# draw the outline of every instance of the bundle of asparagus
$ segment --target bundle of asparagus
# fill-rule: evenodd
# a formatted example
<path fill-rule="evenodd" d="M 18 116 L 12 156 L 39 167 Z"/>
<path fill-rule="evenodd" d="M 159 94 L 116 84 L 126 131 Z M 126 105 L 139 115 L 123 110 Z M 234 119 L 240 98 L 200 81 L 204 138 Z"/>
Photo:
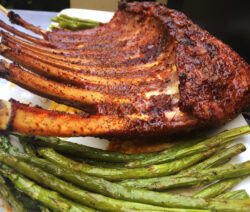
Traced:
<path fill-rule="evenodd" d="M 102 150 L 64 141 L 58 138 L 23 135 L 17 135 L 23 145 L 25 152 L 21 152 L 9 142 L 8 137 L 2 136 L 0 140 L 0 193 L 15 211 L 124 211 L 173 211 L 177 212 L 230 211 L 250 211 L 250 199 L 245 190 L 226 192 L 250 174 L 250 160 L 240 164 L 223 164 L 246 149 L 243 144 L 238 144 L 228 147 L 235 138 L 250 133 L 249 127 L 245 126 L 220 133 L 210 138 L 201 138 L 188 141 L 169 148 L 160 152 L 149 153 L 129 154 Z M 199 192 L 190 196 L 186 196 L 172 193 L 169 189 L 185 187 L 193 188 L 193 186 L 202 188 Z M 81 162 L 75 161 L 72 155 L 81 157 Z M 32 205 L 37 205 L 36 209 L 30 209 Z M 161 192 L 155 190 L 165 190 Z M 20 196 L 25 200 L 20 200 Z"/>
<path fill-rule="evenodd" d="M 82 19 L 75 17 L 71 17 L 64 14 L 61 14 L 51 19 L 51 21 L 58 23 L 58 25 L 53 25 L 53 23 L 50 27 L 51 29 L 55 27 L 56 28 L 61 28 L 75 31 L 78 30 L 93 28 L 99 25 L 99 22 L 87 19 Z"/>

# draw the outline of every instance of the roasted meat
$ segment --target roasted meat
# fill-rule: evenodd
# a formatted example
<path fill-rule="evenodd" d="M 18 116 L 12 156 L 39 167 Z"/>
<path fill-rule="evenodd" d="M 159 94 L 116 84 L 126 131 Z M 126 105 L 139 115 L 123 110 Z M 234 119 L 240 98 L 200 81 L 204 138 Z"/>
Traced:
<path fill-rule="evenodd" d="M 73 107 L 86 111 L 89 115 L 70 114 L 29 107 L 12 100 L 8 102 L 1 101 L 2 110 L 8 108 L 5 116 L 5 121 L 0 121 L 1 129 L 34 134 L 60 136 L 84 136 L 88 135 L 97 136 L 143 136 L 154 135 L 167 136 L 174 133 L 189 132 L 195 129 L 219 125 L 231 119 L 241 112 L 250 102 L 250 67 L 241 57 L 228 46 L 195 24 L 182 13 L 166 8 L 163 4 L 148 2 L 141 3 L 137 2 L 128 3 L 120 2 L 118 10 L 110 22 L 91 29 L 73 32 L 59 29 L 45 31 L 28 23 L 12 11 L 8 13 L 11 22 L 22 26 L 42 36 L 43 38 L 33 37 L 15 29 L 0 20 L 0 27 L 6 30 L 1 32 L 2 40 L 0 46 L 0 54 L 15 63 L 8 63 L 1 59 L 0 68 L 0 76 L 36 94 Z"/>

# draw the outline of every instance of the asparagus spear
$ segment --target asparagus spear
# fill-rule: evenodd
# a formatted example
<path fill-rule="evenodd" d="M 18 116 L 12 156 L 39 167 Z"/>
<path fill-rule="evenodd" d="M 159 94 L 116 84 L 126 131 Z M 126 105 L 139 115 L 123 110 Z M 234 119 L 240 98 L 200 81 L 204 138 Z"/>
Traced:
<path fill-rule="evenodd" d="M 242 144 L 237 144 L 233 146 L 225 149 L 223 149 L 213 156 L 200 163 L 197 164 L 192 167 L 188 168 L 189 169 L 184 170 L 185 172 L 199 170 L 207 169 L 213 167 L 214 167 L 223 163 L 234 156 L 239 154 L 245 151 L 246 149 L 246 147 Z"/>
<path fill-rule="evenodd" d="M 51 191 L 41 187 L 37 185 L 33 182 L 24 177 L 20 174 L 16 172 L 12 169 L 5 165 L 1 165 L 0 172 L 1 173 L 7 178 L 20 190 L 25 193 L 32 198 L 39 201 L 48 207 L 55 211 L 70 211 L 74 212 L 78 211 L 80 212 L 84 211 L 88 212 L 94 212 L 95 210 L 78 204 L 68 200 L 63 197 L 56 192 Z"/>
<path fill-rule="evenodd" d="M 76 17 L 72 17 L 64 14 L 60 14 L 59 16 L 66 19 L 78 22 L 84 22 L 85 23 L 86 22 L 96 24 L 97 24 L 98 26 L 99 22 L 92 20 L 87 19 L 83 19 Z"/>
<path fill-rule="evenodd" d="M 249 199 L 249 196 L 247 192 L 245 192 L 247 191 L 243 189 L 241 190 L 233 191 L 222 194 L 216 197 L 216 198 L 223 199 Z"/>
<path fill-rule="evenodd" d="M 228 179 L 220 181 L 207 187 L 204 189 L 193 195 L 193 197 L 210 198 L 215 197 L 223 193 L 228 190 L 229 190 L 239 183 L 241 181 L 245 178 L 242 177 L 237 178 L 229 179 Z"/>
<path fill-rule="evenodd" d="M 80 171 L 84 173 L 100 177 L 114 181 L 126 179 L 137 178 L 147 178 L 159 176 L 169 175 L 177 172 L 196 163 L 201 160 L 209 156 L 217 150 L 214 148 L 206 152 L 195 154 L 191 156 L 177 160 L 164 164 L 157 165 L 153 165 L 147 168 L 125 169 L 127 168 L 119 169 L 105 168 L 97 167 L 82 163 L 79 163 L 67 158 L 60 154 L 55 152 L 52 148 L 38 148 L 38 153 L 42 156 L 51 161 L 64 167 L 69 168 L 76 171 Z"/>
<path fill-rule="evenodd" d="M 132 168 L 139 167 L 145 167 L 153 164 L 157 164 L 167 162 L 173 160 L 196 153 L 205 151 L 209 149 L 229 142 L 240 136 L 250 133 L 250 129 L 247 125 L 242 127 L 236 128 L 226 131 L 225 131 L 203 141 L 191 147 L 187 148 L 178 148 L 178 146 L 175 148 L 168 150 L 168 149 L 162 152 L 156 156 L 128 163 L 127 166 Z"/>
<path fill-rule="evenodd" d="M 64 156 L 73 160 L 77 162 L 83 163 L 87 163 L 87 164 L 99 167 L 108 168 L 115 168 L 119 169 L 120 168 L 124 168 L 125 163 L 120 163 L 110 162 L 100 161 L 92 159 L 85 158 L 85 159 L 73 156 L 69 154 L 63 154 Z"/>
<path fill-rule="evenodd" d="M 37 206 L 39 207 L 41 212 L 50 212 L 50 210 L 46 207 L 45 207 L 42 205 Z"/>
<path fill-rule="evenodd" d="M 99 167 L 108 168 L 115 168 L 119 169 L 120 168 L 124 168 L 124 165 L 126 164 L 122 163 L 115 163 L 107 162 L 99 161 L 91 159 L 83 159 L 79 160 L 79 158 L 75 159 L 72 159 L 79 162 L 84 162 L 90 165 Z"/>
<path fill-rule="evenodd" d="M 217 180 L 233 178 L 238 177 L 245 176 L 250 174 L 250 161 L 247 162 L 239 164 L 227 164 L 222 167 L 206 169 L 207 170 L 202 170 L 186 172 L 181 174 L 173 175 L 169 176 L 152 178 L 146 179 L 128 180 L 120 182 L 119 184 L 126 186 L 140 188 L 146 188 L 152 190 L 163 190 L 175 187 L 186 186 L 195 185 L 204 182 L 210 183 Z"/>
<path fill-rule="evenodd" d="M 51 19 L 51 21 L 58 22 L 60 27 L 72 30 L 79 30 L 84 29 L 93 28 L 99 25 L 99 23 L 94 21 L 87 20 L 77 21 L 74 19 L 63 16 L 59 15 L 61 16 L 56 16 L 56 17 Z"/>
<path fill-rule="evenodd" d="M 62 28 L 71 30 L 75 31 L 83 29 L 88 29 L 93 28 L 97 25 L 86 23 L 77 22 L 79 23 L 72 23 L 65 20 L 61 21 L 59 21 L 59 27 Z"/>
<path fill-rule="evenodd" d="M 24 193 L 15 188 L 15 186 L 7 179 L 6 178 L 6 183 L 10 189 L 13 194 L 15 194 L 15 198 L 19 201 L 23 203 L 24 207 L 29 211 L 36 212 L 41 212 L 41 209 L 39 208 L 44 208 L 48 210 L 46 211 L 51 211 L 43 205 L 37 201 L 32 199 Z"/>
<path fill-rule="evenodd" d="M 163 201 L 170 197 L 162 193 L 133 188 L 125 187 L 121 185 L 107 181 L 101 178 L 96 177 L 87 175 L 86 174 L 70 170 L 70 169 L 63 168 L 44 159 L 37 158 L 18 152 L 10 153 L 15 156 L 18 160 L 22 160 L 35 165 L 35 166 L 39 167 L 48 172 L 56 176 L 64 179 L 75 184 L 94 192 L 118 199 L 136 202 L 155 205 L 164 206 Z"/>
<path fill-rule="evenodd" d="M 3 150 L 7 150 L 8 149 L 10 145 L 8 136 L 0 136 L 0 148 L 5 149 Z"/>
<path fill-rule="evenodd" d="M 100 195 L 81 190 L 78 188 L 54 176 L 43 171 L 43 170 L 26 163 L 19 161 L 10 155 L 2 152 L 0 155 L 0 160 L 14 168 L 19 172 L 38 182 L 67 196 L 71 198 L 89 205 L 93 206 L 99 209 L 107 211 L 124 211 L 125 207 L 127 212 L 128 209 L 135 210 L 153 210 L 173 211 L 177 212 L 179 210 L 175 208 L 165 208 L 154 206 L 138 203 L 134 203 L 118 200 L 113 199 Z M 193 209 L 204 209 L 222 211 L 248 211 L 249 209 L 250 200 L 240 200 L 210 199 L 206 199 L 189 197 L 173 194 L 164 193 L 164 199 L 162 199 L 161 204 L 163 204 L 167 207 L 188 208 L 194 208 L 190 211 L 196 211 Z M 155 198 L 161 198 L 160 194 Z M 250 163 L 247 163 L 248 167 L 250 166 Z"/>
<path fill-rule="evenodd" d="M 69 16 L 64 15 L 60 15 L 58 16 L 57 16 L 51 19 L 51 20 L 55 22 L 60 22 L 58 23 L 63 22 L 69 24 L 73 24 L 74 26 L 74 24 L 78 25 L 79 24 L 83 24 L 83 25 L 85 24 L 90 25 L 94 27 L 99 25 L 99 22 L 94 21 L 90 20 L 86 20 L 80 19 L 82 21 L 75 20 L 74 18 L 70 18 Z"/>
<path fill-rule="evenodd" d="M 103 150 L 87 146 L 65 141 L 55 137 L 31 136 L 25 135 L 27 136 L 20 135 L 16 135 L 18 136 L 24 140 L 25 140 L 39 146 L 46 147 L 50 147 L 54 149 L 59 152 L 72 154 L 72 155 L 81 157 L 82 158 L 89 158 L 102 161 L 113 162 L 127 162 L 135 160 L 140 160 L 151 156 L 152 157 L 156 155 L 158 153 L 146 153 L 130 154 L 126 154 L 118 152 Z"/>
<path fill-rule="evenodd" d="M 27 212 L 27 211 L 23 204 L 15 198 L 15 196 L 9 188 L 6 183 L 3 177 L 0 174 L 0 194 L 4 199 L 11 207 L 15 212 Z"/>
<path fill-rule="evenodd" d="M 79 202 L 83 203 L 91 207 L 106 211 L 112 211 L 145 210 L 160 210 L 172 212 L 186 211 L 189 212 L 190 210 L 185 209 L 166 208 L 145 204 L 131 202 L 113 199 L 107 197 L 102 195 L 89 192 L 82 190 L 77 187 L 43 171 L 43 170 L 39 168 L 23 162 L 19 161 L 9 154 L 0 151 L 0 161 L 1 161 L 10 166 L 16 170 L 20 173 L 39 183 L 64 195 Z M 193 202 L 196 203 L 197 199 L 194 199 Z M 175 198 L 171 201 L 175 200 Z"/>
<path fill-rule="evenodd" d="M 36 151 L 34 146 L 30 143 L 23 140 L 23 138 L 20 138 L 20 141 L 23 147 L 25 152 L 30 155 L 36 157 Z"/>

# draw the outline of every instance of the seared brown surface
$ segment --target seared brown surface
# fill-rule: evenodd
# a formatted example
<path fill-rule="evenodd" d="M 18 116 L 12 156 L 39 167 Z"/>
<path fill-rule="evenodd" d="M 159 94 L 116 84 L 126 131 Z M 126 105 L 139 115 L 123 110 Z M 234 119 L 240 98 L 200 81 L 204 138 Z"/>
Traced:
<path fill-rule="evenodd" d="M 191 130 L 222 123 L 234 117 L 250 102 L 250 69 L 248 64 L 236 53 L 229 47 L 196 25 L 183 14 L 174 10 L 167 9 L 163 4 L 145 2 L 143 3 L 135 2 L 133 3 L 119 3 L 119 9 L 108 24 L 102 24 L 96 28 L 74 32 L 55 29 L 51 32 L 46 32 L 23 21 L 20 17 L 11 15 L 12 21 L 29 29 L 43 36 L 45 40 L 26 35 L 0 22 L 0 27 L 22 38 L 15 37 L 5 32 L 1 32 L 2 38 L 0 49 L 2 55 L 28 69 L 28 71 L 19 66 L 2 63 L 0 67 L 0 76 L 44 97 L 87 111 L 91 114 L 89 120 L 95 120 L 98 127 L 98 120 L 108 127 L 106 132 L 91 129 L 87 134 L 85 129 L 71 135 L 106 135 L 110 136 L 114 134 L 135 136 L 136 135 L 158 135 L 162 136 L 179 132 L 187 132 Z M 115 116 L 113 120 L 120 121 L 119 129 L 100 121 L 107 116 Z M 65 136 L 61 131 L 51 129 L 50 135 Z M 62 123 L 63 117 L 58 115 L 58 123 Z M 39 134 L 43 134 L 46 132 L 30 129 Z M 44 122 L 54 115 L 49 113 Z M 32 114 L 37 117 L 36 113 Z M 91 118 L 95 115 L 95 119 Z"/>

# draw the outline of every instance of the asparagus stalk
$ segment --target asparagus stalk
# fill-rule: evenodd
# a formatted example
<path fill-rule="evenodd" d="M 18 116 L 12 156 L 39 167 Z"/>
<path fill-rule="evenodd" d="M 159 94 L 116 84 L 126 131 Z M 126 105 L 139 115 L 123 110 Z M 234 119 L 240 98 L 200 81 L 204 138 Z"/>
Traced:
<path fill-rule="evenodd" d="M 59 23 L 59 27 L 62 28 L 71 30 L 75 31 L 83 29 L 95 28 L 93 27 L 97 26 L 92 24 L 86 23 L 80 23 L 82 22 L 74 23 L 69 22 L 66 20 L 60 20 Z"/>
<path fill-rule="evenodd" d="M 120 163 L 110 162 L 100 161 L 92 159 L 85 158 L 85 159 L 77 157 L 67 154 L 63 154 L 64 156 L 73 160 L 77 162 L 84 163 L 86 163 L 90 165 L 99 167 L 108 168 L 115 168 L 119 169 L 120 168 L 124 168 L 125 163 Z"/>
<path fill-rule="evenodd" d="M 187 172 L 191 171 L 207 169 L 212 167 L 216 167 L 216 166 L 221 164 L 235 156 L 245 151 L 246 149 L 246 147 L 242 144 L 237 144 L 233 146 L 225 149 L 223 149 L 213 156 L 200 163 L 197 164 L 192 167 L 189 168 L 183 171 Z"/>
<path fill-rule="evenodd" d="M 205 158 L 206 158 L 216 151 L 215 147 L 206 152 L 195 154 L 194 155 L 167 163 L 158 165 L 153 165 L 149 167 L 145 168 L 128 169 L 124 168 L 120 169 L 105 168 L 92 166 L 87 164 L 81 163 L 76 162 L 56 152 L 50 148 L 38 148 L 38 152 L 40 155 L 53 162 L 64 167 L 69 168 L 73 170 L 100 177 L 113 181 L 135 178 L 147 178 L 159 176 L 164 176 L 172 174 L 192 165 Z"/>
<path fill-rule="evenodd" d="M 42 205 L 37 206 L 39 207 L 41 212 L 50 212 L 50 210 L 46 207 L 45 207 Z"/>
<path fill-rule="evenodd" d="M 114 183 L 108 181 L 101 178 L 96 177 L 87 175 L 86 174 L 70 170 L 70 169 L 63 168 L 44 159 L 37 158 L 18 152 L 10 153 L 16 157 L 19 160 L 25 161 L 43 169 L 44 170 L 60 178 L 64 179 L 88 190 L 118 199 L 136 202 L 155 205 L 164 206 L 164 202 L 170 196 L 162 193 L 133 188 L 125 187 L 121 185 Z"/>
<path fill-rule="evenodd" d="M 37 167 L 31 165 L 18 160 L 9 154 L 0 151 L 0 161 L 1 161 L 18 171 L 20 173 L 39 183 L 64 195 L 79 202 L 83 203 L 91 207 L 106 211 L 115 211 L 144 210 L 159 210 L 173 212 L 185 211 L 190 212 L 190 210 L 185 209 L 166 208 L 145 204 L 131 202 L 113 199 L 102 195 L 89 192 L 82 190 L 77 187 L 58 178 L 53 175 L 49 174 L 41 169 Z M 194 198 L 193 204 L 198 204 Z M 172 202 L 174 202 L 176 198 L 172 198 Z"/>
<path fill-rule="evenodd" d="M 225 193 L 218 196 L 215 198 L 224 199 L 249 199 L 249 196 L 247 192 L 245 191 L 247 190 L 241 189 L 243 190 L 238 190 Z"/>
<path fill-rule="evenodd" d="M 20 201 L 22 202 L 25 207 L 28 211 L 37 212 L 45 212 L 43 211 L 49 212 L 50 210 L 50 209 L 43 205 L 39 202 L 35 200 L 34 200 L 28 196 L 24 193 L 18 190 L 13 186 L 15 185 L 12 185 L 12 188 L 15 193 L 15 197 Z"/>
<path fill-rule="evenodd" d="M 173 211 L 177 212 L 179 210 L 176 208 L 192 208 L 191 211 L 194 212 L 194 209 L 204 209 L 222 211 L 244 211 L 248 211 L 249 209 L 250 200 L 242 200 L 208 199 L 196 198 L 184 196 L 173 194 L 164 193 L 164 198 L 161 203 L 162 204 L 166 205 L 166 207 L 177 207 L 175 208 L 165 208 L 149 205 L 138 203 L 132 203 L 130 202 L 112 199 L 104 196 L 88 192 L 80 189 L 52 175 L 45 172 L 41 169 L 33 166 L 29 164 L 19 161 L 10 155 L 6 153 L 0 153 L 0 160 L 14 168 L 19 172 L 38 182 L 67 196 L 78 201 L 80 201 L 86 204 L 91 205 L 99 209 L 106 211 L 117 211 L 140 210 L 148 210 L 156 211 L 160 210 L 167 211 Z M 247 163 L 248 167 L 250 166 L 250 163 Z M 160 194 L 157 198 L 161 198 Z"/>
<path fill-rule="evenodd" d="M 94 21 L 88 20 L 82 20 L 80 21 L 73 18 L 69 18 L 69 16 L 63 15 L 59 15 L 61 16 L 56 16 L 56 17 L 51 19 L 51 21 L 53 21 L 59 23 L 59 27 L 60 25 L 63 29 L 64 28 L 72 30 L 77 30 L 84 29 L 93 28 L 99 25 L 99 23 Z"/>
<path fill-rule="evenodd" d="M 76 20 L 76 18 L 73 18 L 69 16 L 61 14 L 61 15 L 55 17 L 51 19 L 51 21 L 58 22 L 63 22 L 73 24 L 88 24 L 94 26 L 98 26 L 99 24 L 99 22 L 85 19 L 80 19 Z"/>
<path fill-rule="evenodd" d="M 180 174 L 168 176 L 145 179 L 130 180 L 122 181 L 119 184 L 126 186 L 137 188 L 146 188 L 152 190 L 162 190 L 184 186 L 195 185 L 204 182 L 210 183 L 217 180 L 233 178 L 238 177 L 245 176 L 250 174 L 250 161 L 239 164 L 228 164 L 221 167 L 216 168 L 212 168 L 204 170 L 192 171 Z"/>
<path fill-rule="evenodd" d="M 108 168 L 115 168 L 119 169 L 120 168 L 124 168 L 124 165 L 126 164 L 122 163 L 115 163 L 107 162 L 99 161 L 91 159 L 83 159 L 79 160 L 79 158 L 77 159 L 72 159 L 79 162 L 84 162 L 90 165 L 99 167 Z"/>
<path fill-rule="evenodd" d="M 23 138 L 21 138 L 19 139 L 23 147 L 25 152 L 30 155 L 36 157 L 36 151 L 34 146 L 30 143 L 23 140 Z"/>
<path fill-rule="evenodd" d="M 7 185 L 3 177 L 0 174 L 0 194 L 9 205 L 10 205 L 14 212 L 27 212 L 27 211 L 23 204 L 15 198 L 15 196 Z"/>
<path fill-rule="evenodd" d="M 10 145 L 8 136 L 0 136 L 0 148 L 6 150 L 8 149 Z"/>
<path fill-rule="evenodd" d="M 103 150 L 87 146 L 65 141 L 55 137 L 31 136 L 25 135 L 27 136 L 20 135 L 16 135 L 18 136 L 24 140 L 25 140 L 39 146 L 44 147 L 50 147 L 54 149 L 59 152 L 66 153 L 83 158 L 89 158 L 102 161 L 111 162 L 127 162 L 136 160 L 140 160 L 148 157 L 152 157 L 156 155 L 158 153 L 146 153 L 130 154 L 126 154 L 118 152 Z"/>
<path fill-rule="evenodd" d="M 243 135 L 248 134 L 250 133 L 250 129 L 247 125 L 242 127 L 236 128 L 226 131 L 225 131 L 203 141 L 191 147 L 187 148 L 178 148 L 178 146 L 175 147 L 177 148 L 168 149 L 162 152 L 156 156 L 128 163 L 127 166 L 132 168 L 139 167 L 145 167 L 154 164 L 158 164 L 170 161 L 175 159 L 194 154 L 195 153 L 202 152 L 214 147 L 226 144 L 230 141 L 234 140 L 234 139 Z"/>
<path fill-rule="evenodd" d="M 28 196 L 22 192 L 15 188 L 15 186 L 7 179 L 6 178 L 6 183 L 10 189 L 13 194 L 15 194 L 15 198 L 20 202 L 22 202 L 24 206 L 28 211 L 37 212 L 41 212 L 41 209 L 39 208 L 44 208 L 48 210 L 46 211 L 51 211 L 43 205 L 37 201 L 32 199 Z"/>
<path fill-rule="evenodd" d="M 193 195 L 193 197 L 210 198 L 215 197 L 231 189 L 241 181 L 245 178 L 242 177 L 237 178 L 229 179 L 228 179 L 220 181 L 214 184 L 210 185 L 204 189 Z"/>
<path fill-rule="evenodd" d="M 82 22 L 86 23 L 84 22 L 91 23 L 98 25 L 99 23 L 99 22 L 92 20 L 87 19 L 83 19 L 76 17 L 72 17 L 64 14 L 60 14 L 60 17 L 70 20 L 78 22 Z"/>
<path fill-rule="evenodd" d="M 66 212 L 70 211 L 74 212 L 78 211 L 80 212 L 84 211 L 89 212 L 94 212 L 95 210 L 78 204 L 64 198 L 56 192 L 51 191 L 41 187 L 24 177 L 20 174 L 16 172 L 12 169 L 5 165 L 1 165 L 0 172 L 1 173 L 7 178 L 21 191 L 25 193 L 32 198 L 42 203 L 51 209 L 55 211 L 61 211 Z"/>

